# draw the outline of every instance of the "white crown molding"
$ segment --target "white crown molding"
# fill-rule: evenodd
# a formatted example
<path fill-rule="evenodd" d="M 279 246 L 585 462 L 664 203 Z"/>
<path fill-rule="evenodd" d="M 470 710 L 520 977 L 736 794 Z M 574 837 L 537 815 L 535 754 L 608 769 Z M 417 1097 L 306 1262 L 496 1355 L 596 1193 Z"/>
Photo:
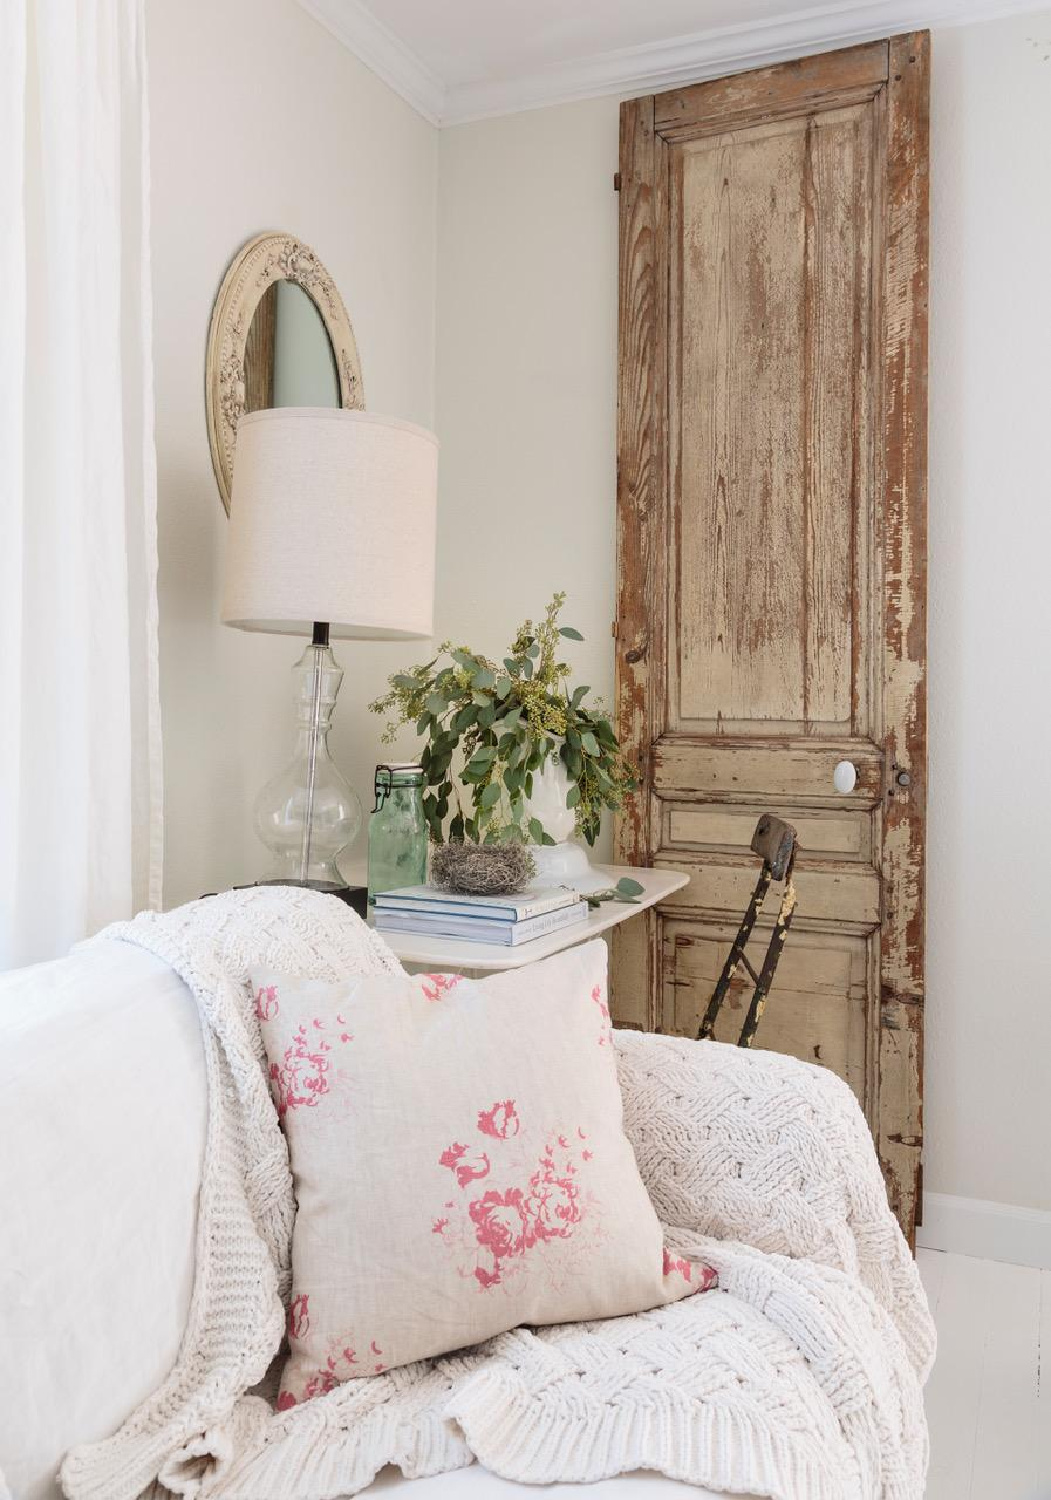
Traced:
<path fill-rule="evenodd" d="M 1051 1269 L 1051 1212 L 930 1192 L 923 1196 L 923 1223 L 917 1230 L 917 1243 L 920 1247 L 1024 1266 Z"/>
<path fill-rule="evenodd" d="M 304 9 L 352 52 L 373 72 L 429 122 L 437 126 L 443 122 L 446 91 L 444 84 L 406 44 L 378 20 L 363 0 L 298 0 Z"/>
<path fill-rule="evenodd" d="M 843 0 L 839 3 L 813 7 L 777 18 L 716 28 L 654 44 L 597 54 L 523 77 L 462 85 L 449 89 L 440 123 L 449 125 L 609 94 L 657 91 L 685 83 L 774 63 L 809 53 L 930 26 L 954 26 L 1044 7 L 1045 0 Z"/>
<path fill-rule="evenodd" d="M 526 75 L 446 86 L 405 44 L 378 21 L 362 0 L 300 0 L 300 4 L 433 124 L 447 126 L 610 94 L 642 93 L 774 63 L 810 52 L 844 46 L 918 28 L 958 26 L 1046 8 L 1047 0 L 841 0 L 801 9 L 784 16 L 714 28 L 652 44 L 593 54 Z"/>

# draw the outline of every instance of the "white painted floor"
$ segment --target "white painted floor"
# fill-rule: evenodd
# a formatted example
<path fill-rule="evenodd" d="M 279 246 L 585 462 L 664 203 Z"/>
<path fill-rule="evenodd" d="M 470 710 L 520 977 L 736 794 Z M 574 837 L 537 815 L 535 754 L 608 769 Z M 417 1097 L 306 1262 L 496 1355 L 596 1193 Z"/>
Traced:
<path fill-rule="evenodd" d="M 1051 1272 L 922 1249 L 916 1255 L 937 1327 L 939 1353 L 925 1394 L 931 1439 L 931 1459 L 926 1500 L 1051 1500 Z"/>

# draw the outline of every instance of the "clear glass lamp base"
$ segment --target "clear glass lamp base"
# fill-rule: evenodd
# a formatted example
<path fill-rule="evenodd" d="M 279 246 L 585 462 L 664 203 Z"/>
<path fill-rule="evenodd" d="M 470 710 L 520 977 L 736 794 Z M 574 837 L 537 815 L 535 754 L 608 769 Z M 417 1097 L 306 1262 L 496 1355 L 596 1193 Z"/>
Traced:
<path fill-rule="evenodd" d="M 332 713 L 343 675 L 327 642 L 308 645 L 294 669 L 297 734 L 294 755 L 289 764 L 263 787 L 254 806 L 254 825 L 257 836 L 273 854 L 266 882 L 304 885 L 320 889 L 341 888 L 344 884 L 336 860 L 358 835 L 363 821 L 361 802 L 331 758 L 327 742 Z"/>

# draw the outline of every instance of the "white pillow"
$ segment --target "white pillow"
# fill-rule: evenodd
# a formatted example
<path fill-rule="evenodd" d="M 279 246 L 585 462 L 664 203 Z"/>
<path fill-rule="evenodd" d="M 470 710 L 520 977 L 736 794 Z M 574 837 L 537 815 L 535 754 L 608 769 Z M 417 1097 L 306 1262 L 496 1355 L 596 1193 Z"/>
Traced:
<path fill-rule="evenodd" d="M 253 985 L 275 1099 L 289 1143 L 298 1207 L 293 1243 L 293 1294 L 289 1314 L 290 1355 L 280 1384 L 282 1409 L 324 1393 L 343 1381 L 473 1344 L 516 1326 L 606 1318 L 651 1308 L 714 1285 L 714 1271 L 665 1255 L 659 1225 L 624 1133 L 606 995 L 606 947 L 596 941 L 525 968 L 475 982 L 455 975 L 356 976 L 337 985 L 253 971 Z"/>

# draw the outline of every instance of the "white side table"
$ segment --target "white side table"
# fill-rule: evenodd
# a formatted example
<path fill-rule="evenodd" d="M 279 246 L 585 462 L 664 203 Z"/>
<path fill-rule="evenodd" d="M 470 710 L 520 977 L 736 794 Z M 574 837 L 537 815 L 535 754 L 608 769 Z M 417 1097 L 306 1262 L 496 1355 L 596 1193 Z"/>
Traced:
<path fill-rule="evenodd" d="M 608 875 L 611 888 L 624 876 L 635 880 L 644 888 L 633 903 L 610 901 L 603 903 L 582 922 L 542 936 L 515 947 L 507 947 L 433 935 L 385 932 L 382 936 L 399 959 L 409 967 L 442 971 L 488 973 L 521 967 L 591 939 L 662 901 L 687 884 L 689 876 L 685 873 L 663 869 L 610 866 L 595 866 L 594 873 Z"/>

